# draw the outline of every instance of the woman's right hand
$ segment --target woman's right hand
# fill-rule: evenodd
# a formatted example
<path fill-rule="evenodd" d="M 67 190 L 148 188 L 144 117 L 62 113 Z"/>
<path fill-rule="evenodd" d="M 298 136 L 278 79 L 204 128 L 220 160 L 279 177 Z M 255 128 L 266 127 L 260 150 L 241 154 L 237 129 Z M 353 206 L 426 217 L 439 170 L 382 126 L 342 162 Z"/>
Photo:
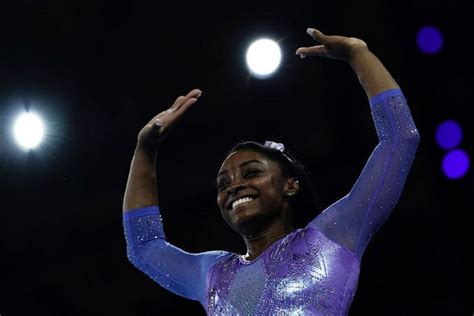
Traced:
<path fill-rule="evenodd" d="M 203 92 L 198 89 L 194 89 L 185 96 L 179 96 L 170 108 L 158 114 L 149 121 L 140 131 L 138 135 L 138 147 L 148 150 L 156 150 L 159 144 L 166 136 L 172 128 L 179 120 L 187 109 L 196 102 Z"/>

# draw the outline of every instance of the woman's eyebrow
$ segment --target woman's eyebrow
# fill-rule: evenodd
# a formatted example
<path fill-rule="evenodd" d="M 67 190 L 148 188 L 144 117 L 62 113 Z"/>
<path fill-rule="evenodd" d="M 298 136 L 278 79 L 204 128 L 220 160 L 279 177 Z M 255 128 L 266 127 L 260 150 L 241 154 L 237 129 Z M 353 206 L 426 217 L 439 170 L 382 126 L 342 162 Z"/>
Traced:
<path fill-rule="evenodd" d="M 248 160 L 243 162 L 238 166 L 241 167 L 248 164 L 253 163 L 255 162 L 263 165 L 263 163 L 261 161 L 254 159 L 250 160 Z M 217 176 L 219 176 L 223 174 L 228 173 L 228 171 L 227 170 L 223 170 L 219 172 Z"/>

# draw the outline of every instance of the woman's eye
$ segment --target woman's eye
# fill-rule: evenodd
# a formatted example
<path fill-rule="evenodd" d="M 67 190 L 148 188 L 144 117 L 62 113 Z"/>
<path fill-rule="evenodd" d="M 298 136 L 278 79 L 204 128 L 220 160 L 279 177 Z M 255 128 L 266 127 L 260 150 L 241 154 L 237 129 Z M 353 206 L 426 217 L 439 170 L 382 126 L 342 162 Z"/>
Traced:
<path fill-rule="evenodd" d="M 260 173 L 260 170 L 252 169 L 251 170 L 247 170 L 244 174 L 245 177 L 251 177 L 256 175 Z"/>
<path fill-rule="evenodd" d="M 225 181 L 222 181 L 218 182 L 216 186 L 218 190 L 222 190 L 227 184 L 227 182 Z"/>

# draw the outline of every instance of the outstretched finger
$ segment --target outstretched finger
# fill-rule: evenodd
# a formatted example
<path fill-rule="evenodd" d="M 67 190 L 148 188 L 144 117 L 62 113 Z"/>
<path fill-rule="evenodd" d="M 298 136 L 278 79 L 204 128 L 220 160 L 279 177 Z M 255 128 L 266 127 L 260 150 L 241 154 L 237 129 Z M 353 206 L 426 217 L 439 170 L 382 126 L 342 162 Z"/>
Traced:
<path fill-rule="evenodd" d="M 187 97 L 195 97 L 195 98 L 200 96 L 202 93 L 203 92 L 199 89 L 194 89 L 190 91 L 187 95 Z"/>
<path fill-rule="evenodd" d="M 323 44 L 325 44 L 329 36 L 325 35 L 320 31 L 318 29 L 312 28 L 308 28 L 307 31 L 308 34 L 316 40 Z"/>
<path fill-rule="evenodd" d="M 184 112 L 195 103 L 197 102 L 197 98 L 193 97 L 189 99 L 175 112 L 177 118 L 181 117 Z"/>
<path fill-rule="evenodd" d="M 177 98 L 175 102 L 170 108 L 174 113 L 176 111 L 181 107 L 191 98 L 198 98 L 202 93 L 202 91 L 198 89 L 193 89 L 185 96 L 181 96 Z"/>
<path fill-rule="evenodd" d="M 174 111 L 185 101 L 186 97 L 181 95 L 182 96 L 177 97 L 175 101 L 169 109 L 170 110 Z"/>
<path fill-rule="evenodd" d="M 327 51 L 325 46 L 323 45 L 315 45 L 317 46 L 307 47 L 301 47 L 297 49 L 295 53 L 296 55 L 300 55 L 301 59 L 307 56 L 320 56 L 327 57 Z"/>

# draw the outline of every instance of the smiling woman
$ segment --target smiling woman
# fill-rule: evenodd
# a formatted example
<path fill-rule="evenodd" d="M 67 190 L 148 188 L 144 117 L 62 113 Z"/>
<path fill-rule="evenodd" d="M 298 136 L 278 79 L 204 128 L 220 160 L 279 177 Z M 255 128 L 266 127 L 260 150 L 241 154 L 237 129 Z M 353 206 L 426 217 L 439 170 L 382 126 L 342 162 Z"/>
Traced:
<path fill-rule="evenodd" d="M 336 315 L 347 314 L 357 287 L 361 259 L 367 244 L 397 204 L 419 143 L 419 135 L 411 116 L 406 100 L 395 81 L 379 60 L 361 39 L 338 36 L 328 36 L 315 29 L 308 29 L 308 33 L 322 45 L 300 48 L 295 52 L 302 57 L 317 56 L 343 60 L 351 65 L 368 97 L 379 141 L 351 191 L 300 228 L 295 228 L 291 215 L 297 212 L 317 212 L 317 196 L 309 178 L 299 163 L 287 152 L 282 144 L 268 142 L 263 145 L 253 142 L 238 143 L 226 157 L 217 175 L 217 203 L 227 224 L 241 235 L 247 246 L 246 256 L 226 251 L 210 251 L 202 253 L 189 253 L 170 244 L 166 240 L 160 214 L 154 165 L 159 144 L 172 127 L 201 94 L 198 88 L 178 98 L 170 108 L 151 119 L 140 132 L 124 196 L 123 215 L 128 257 L 133 264 L 162 286 L 179 295 L 200 302 L 209 315 Z"/>
<path fill-rule="evenodd" d="M 287 234 L 293 230 L 289 219 L 289 212 L 288 194 L 297 190 L 297 179 L 284 177 L 277 163 L 271 160 L 262 154 L 251 150 L 239 150 L 230 154 L 224 162 L 219 173 L 218 182 L 218 196 L 217 201 L 223 217 L 229 226 L 238 232 L 244 237 L 248 249 L 252 251 L 252 256 L 257 256 L 263 249 L 256 249 L 256 242 L 250 242 L 256 240 L 266 239 L 267 232 L 271 231 L 272 239 L 276 239 L 275 234 L 281 237 Z"/>
<path fill-rule="evenodd" d="M 228 225 L 242 235 L 249 251 L 246 255 L 247 258 L 257 257 L 270 243 L 293 231 L 295 226 L 301 226 L 300 222 L 295 217 L 296 210 L 314 215 L 319 208 L 319 198 L 303 165 L 298 162 L 290 153 L 286 152 L 283 144 L 268 141 L 263 145 L 256 142 L 249 141 L 237 144 L 228 154 L 218 174 L 217 180 L 218 196 L 217 202 Z M 232 221 L 232 216 L 243 210 L 256 207 L 265 211 L 253 215 L 251 220 L 245 222 L 241 225 Z M 247 210 L 245 214 L 252 213 Z M 242 206 L 237 208 L 241 202 Z"/>

